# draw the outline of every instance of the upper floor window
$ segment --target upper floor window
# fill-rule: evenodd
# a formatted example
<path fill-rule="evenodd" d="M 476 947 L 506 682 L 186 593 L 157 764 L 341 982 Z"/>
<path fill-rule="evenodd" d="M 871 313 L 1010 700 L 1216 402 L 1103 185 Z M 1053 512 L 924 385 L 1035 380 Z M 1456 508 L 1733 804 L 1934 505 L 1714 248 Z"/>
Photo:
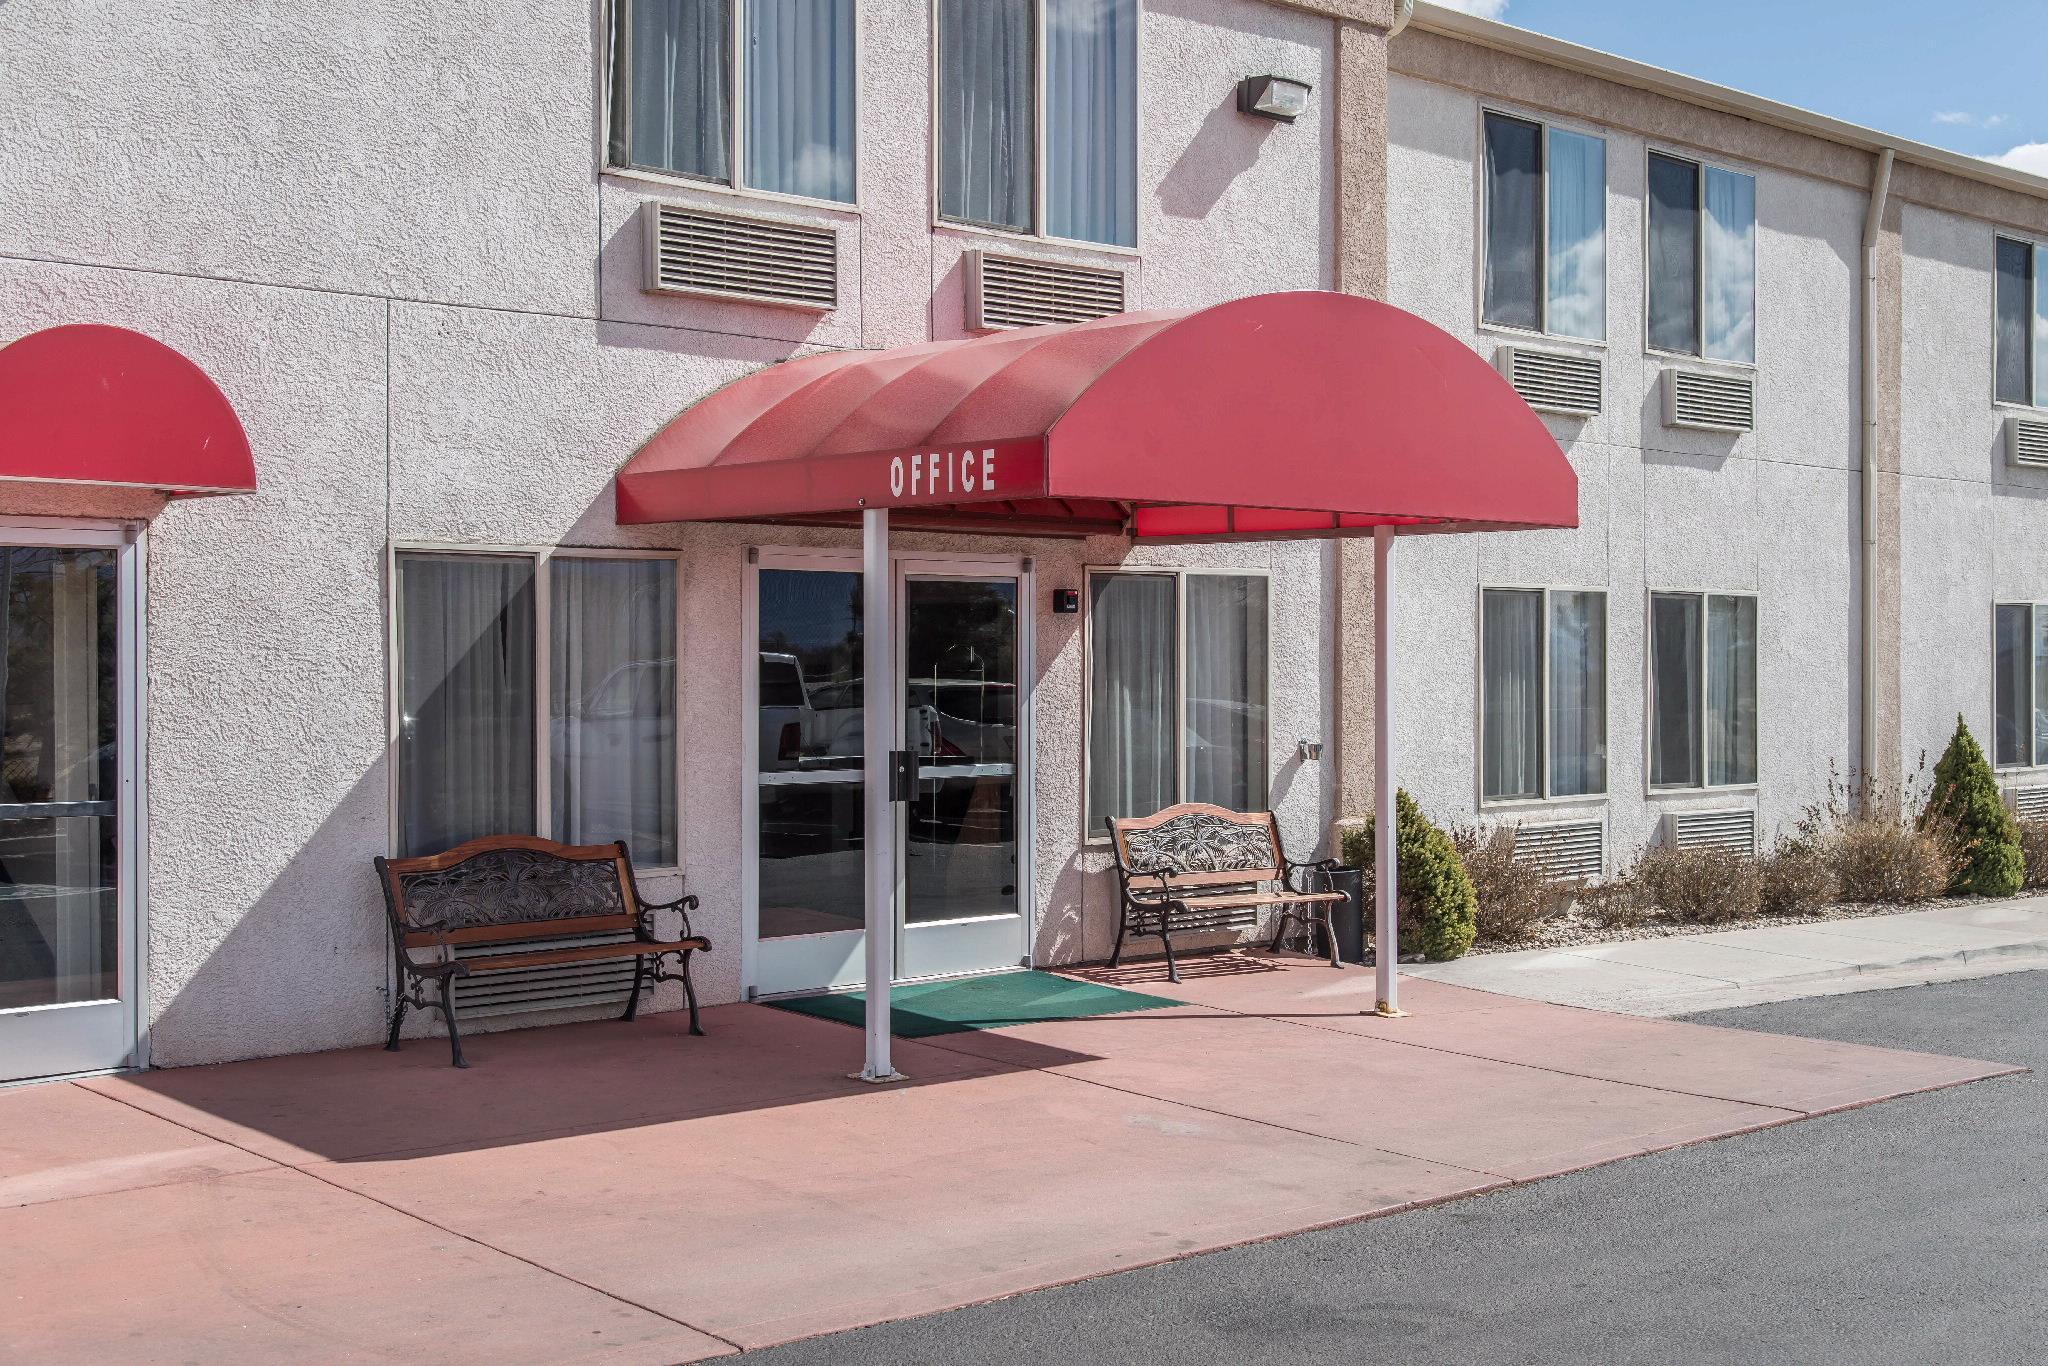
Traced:
<path fill-rule="evenodd" d="M 1995 399 L 2000 402 L 2035 406 L 2048 398 L 2048 348 L 2039 343 L 2048 330 L 2048 298 L 2043 297 L 2042 249 L 2025 242 L 1999 237 L 1996 243 L 1996 326 Z"/>
<path fill-rule="evenodd" d="M 1607 790 L 1606 648 L 1606 595 L 1602 592 L 1531 589 L 1485 589 L 1481 597 L 1482 721 L 1481 753 L 1482 795 L 1488 801 L 1595 795 Z"/>
<path fill-rule="evenodd" d="M 724 185 L 848 203 L 855 198 L 855 0 L 615 0 L 609 158 L 613 165 L 668 173 Z"/>
<path fill-rule="evenodd" d="M 1753 176 L 1652 151 L 1649 157 L 1648 288 L 1648 340 L 1653 350 L 1749 364 L 1755 363 L 1756 183 Z"/>
<path fill-rule="evenodd" d="M 1651 595 L 1650 744 L 1650 785 L 1655 788 L 1713 787 L 1754 784 L 1757 779 L 1757 601 L 1753 596 L 1658 592 Z"/>
<path fill-rule="evenodd" d="M 1998 604 L 1995 609 L 1994 674 L 1994 765 L 2001 767 L 2048 765 L 2048 604 Z"/>
<path fill-rule="evenodd" d="M 1604 340 L 1606 332 L 1606 146 L 1603 139 L 1496 113 L 1485 114 L 1485 254 L 1483 320 L 1489 323 L 1587 340 Z"/>
<path fill-rule="evenodd" d="M 938 8 L 938 212 L 947 220 L 1081 241 L 1126 246 L 1136 245 L 1136 178 L 1137 0 L 940 0 Z"/>

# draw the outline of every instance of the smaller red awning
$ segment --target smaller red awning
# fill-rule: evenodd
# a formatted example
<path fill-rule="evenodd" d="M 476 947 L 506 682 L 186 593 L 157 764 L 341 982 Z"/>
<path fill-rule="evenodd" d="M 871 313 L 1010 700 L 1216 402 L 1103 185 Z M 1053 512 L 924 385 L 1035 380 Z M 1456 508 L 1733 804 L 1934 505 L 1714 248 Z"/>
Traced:
<path fill-rule="evenodd" d="M 1577 477 L 1547 428 L 1493 367 L 1452 335 L 1399 308 L 1345 294 L 1303 292 L 1256 296 L 1192 311 L 1140 313 L 875 352 L 837 352 L 803 357 L 751 373 L 689 408 L 649 440 L 619 471 L 616 498 L 621 523 L 711 520 L 842 524 L 864 509 L 887 508 L 898 526 L 1008 534 L 1121 534 L 1148 540 L 1353 535 L 1384 525 L 1426 531 L 1576 527 Z"/>
<path fill-rule="evenodd" d="M 0 349 L 0 478 L 146 488 L 182 495 L 246 493 L 256 489 L 254 461 L 244 430 L 230 403 L 204 371 L 177 351 L 141 333 L 108 325 L 78 324 L 40 330 Z"/>

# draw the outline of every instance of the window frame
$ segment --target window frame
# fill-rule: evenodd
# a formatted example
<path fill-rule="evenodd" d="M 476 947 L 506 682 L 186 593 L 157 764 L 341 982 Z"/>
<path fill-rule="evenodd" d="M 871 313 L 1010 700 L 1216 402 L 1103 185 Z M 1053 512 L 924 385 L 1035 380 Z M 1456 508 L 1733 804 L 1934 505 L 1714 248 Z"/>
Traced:
<path fill-rule="evenodd" d="M 387 857 L 398 857 L 402 842 L 398 750 L 401 726 L 403 630 L 398 560 L 406 556 L 530 558 L 534 561 L 535 701 L 535 830 L 551 840 L 554 753 L 550 742 L 552 693 L 552 562 L 557 558 L 665 560 L 675 565 L 675 636 L 679 660 L 672 703 L 678 732 L 673 776 L 677 860 L 671 864 L 634 864 L 635 874 L 650 876 L 680 875 L 687 872 L 685 750 L 680 734 L 683 717 L 683 682 L 680 660 L 683 650 L 684 598 L 683 554 L 678 550 L 557 545 L 452 543 L 412 540 L 388 542 L 385 555 L 384 600 L 386 655 Z"/>
<path fill-rule="evenodd" d="M 1266 771 L 1258 777 L 1263 796 L 1260 809 L 1270 809 L 1273 790 L 1274 740 L 1275 617 L 1273 591 L 1274 573 L 1270 566 L 1149 566 L 1125 564 L 1083 564 L 1083 596 L 1081 706 L 1082 712 L 1079 791 L 1084 846 L 1106 847 L 1110 842 L 1108 834 L 1093 827 L 1096 814 L 1088 808 L 1093 734 L 1092 696 L 1095 626 L 1092 604 L 1094 577 L 1108 575 L 1171 577 L 1175 580 L 1176 637 L 1175 644 L 1175 704 L 1178 720 L 1175 803 L 1186 802 L 1188 768 L 1185 755 L 1187 716 L 1187 580 L 1191 577 L 1257 578 L 1266 581 Z"/>
<path fill-rule="evenodd" d="M 2014 776 L 2035 774 L 2048 768 L 2048 746 L 2041 745 L 2034 714 L 2040 702 L 2038 694 L 2040 669 L 2036 653 L 2043 618 L 2048 616 L 2048 601 L 2037 601 L 2024 598 L 2005 598 L 1994 601 L 1991 620 L 1990 718 L 1988 758 L 1995 773 Z M 1997 638 L 1998 612 L 2005 608 L 2024 608 L 2028 610 L 2028 686 L 2026 714 L 2028 743 L 2028 761 L 2016 764 L 2000 764 L 1997 757 L 1998 697 Z"/>
<path fill-rule="evenodd" d="M 1613 790 L 1613 747 L 1612 664 L 1613 624 L 1610 588 L 1595 584 L 1538 584 L 1500 582 L 1480 584 L 1474 600 L 1476 682 L 1474 718 L 1474 787 L 1476 807 L 1483 810 L 1592 806 L 1608 804 Z M 1485 723 L 1486 708 L 1485 597 L 1490 592 L 1535 592 L 1542 595 L 1543 630 L 1540 664 L 1541 712 L 1544 728 L 1539 760 L 1541 794 L 1533 797 L 1490 797 L 1485 790 Z M 1559 795 L 1552 792 L 1550 713 L 1552 638 L 1551 598 L 1553 594 L 1596 594 L 1603 596 L 1602 744 L 1608 756 L 1606 779 L 1600 792 Z"/>
<path fill-rule="evenodd" d="M 1762 723 L 1764 712 L 1763 653 L 1764 619 L 1759 592 L 1750 590 L 1649 587 L 1645 593 L 1643 623 L 1645 699 L 1643 743 L 1643 783 L 1646 798 L 1706 793 L 1749 793 L 1760 791 L 1765 768 Z M 1711 715 L 1708 671 L 1712 660 L 1707 645 L 1711 628 L 1711 599 L 1748 599 L 1756 604 L 1757 640 L 1757 676 L 1754 701 L 1758 729 L 1756 778 L 1748 783 L 1709 783 L 1706 751 L 1708 723 Z M 1700 601 L 1700 657 L 1701 661 L 1698 770 L 1701 781 L 1695 784 L 1667 785 L 1653 782 L 1653 765 L 1656 700 L 1654 613 L 1656 598 L 1667 596 L 1691 597 Z"/>
<path fill-rule="evenodd" d="M 1990 338 L 1989 392 L 1994 409 L 2018 412 L 2037 412 L 2045 407 L 2039 372 L 2039 356 L 2044 321 L 2041 293 L 2043 265 L 2048 263 L 2048 243 L 1994 227 L 1992 235 L 1989 300 Z M 1998 286 L 1998 247 L 2001 242 L 2008 242 L 2028 250 L 2030 261 L 2029 286 L 2029 320 L 2026 363 L 2028 400 L 2022 403 L 1998 396 L 1999 333 Z"/>
<path fill-rule="evenodd" d="M 1127 245 L 1056 236 L 1047 232 L 1046 83 L 1045 0 L 1033 0 L 1033 89 L 1032 228 L 1028 231 L 943 216 L 940 207 L 941 127 L 940 0 L 927 0 L 929 30 L 927 158 L 932 171 L 928 178 L 928 227 L 934 231 L 983 236 L 1014 243 L 1059 246 L 1126 257 L 1142 256 L 1146 235 L 1143 195 L 1134 187 L 1133 243 Z M 1143 182 L 1143 154 L 1148 82 L 1144 79 L 1149 25 L 1143 0 L 1132 0 L 1137 14 L 1134 105 L 1135 165 Z"/>
<path fill-rule="evenodd" d="M 1551 330 L 1549 251 L 1550 211 L 1549 195 L 1550 135 L 1553 129 L 1600 140 L 1611 155 L 1614 140 L 1609 130 L 1602 127 L 1525 112 L 1496 103 L 1481 102 L 1478 113 L 1478 146 L 1475 181 L 1476 213 L 1474 243 L 1474 321 L 1482 332 L 1607 350 L 1609 337 L 1589 338 Z M 1486 319 L 1487 218 L 1490 208 L 1490 188 L 1486 168 L 1486 122 L 1490 115 L 1534 125 L 1540 130 L 1541 182 L 1538 197 L 1540 234 L 1538 271 L 1543 328 L 1530 329 Z M 1610 199 L 1613 188 L 1611 156 L 1602 160 L 1606 171 L 1602 192 L 1602 241 L 1606 248 L 1603 311 L 1609 333 L 1612 329 L 1612 253 L 1613 223 Z"/>
<path fill-rule="evenodd" d="M 1645 178 L 1641 206 L 1642 270 L 1642 299 L 1641 318 L 1644 355 L 1691 364 L 1720 367 L 1754 373 L 1760 369 L 1763 352 L 1760 307 L 1762 178 L 1756 170 L 1667 146 L 1645 143 L 1643 165 Z M 1711 357 L 1704 353 L 1709 284 L 1706 253 L 1707 229 L 1706 173 L 1710 169 L 1749 178 L 1755 188 L 1757 204 L 1751 227 L 1758 234 L 1753 267 L 1751 310 L 1757 333 L 1756 358 L 1748 361 Z M 1650 311 L 1651 253 L 1651 194 L 1648 175 L 1652 156 L 1693 164 L 1698 198 L 1698 264 L 1695 302 L 1698 352 L 1676 352 L 1653 346 Z"/>
<path fill-rule="evenodd" d="M 858 216 L 867 179 L 864 170 L 862 65 L 867 7 L 855 0 L 853 51 L 853 198 L 843 201 L 754 187 L 745 184 L 745 92 L 744 7 L 748 0 L 733 0 L 729 40 L 731 66 L 728 153 L 732 174 L 729 182 L 613 160 L 611 152 L 614 131 L 610 114 L 623 56 L 621 19 L 634 0 L 604 0 L 602 15 L 605 49 L 597 124 L 600 166 L 605 175 L 659 186 L 700 190 L 742 199 L 808 207 Z M 626 145 L 630 146 L 630 118 L 628 114 Z"/>

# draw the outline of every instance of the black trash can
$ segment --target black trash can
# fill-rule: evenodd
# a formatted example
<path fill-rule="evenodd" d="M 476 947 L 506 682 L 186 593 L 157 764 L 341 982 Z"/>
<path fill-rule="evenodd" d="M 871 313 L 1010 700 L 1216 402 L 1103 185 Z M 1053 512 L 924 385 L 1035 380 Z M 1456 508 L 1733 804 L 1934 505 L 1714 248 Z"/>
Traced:
<path fill-rule="evenodd" d="M 1368 961 L 1366 949 L 1367 933 L 1363 870 L 1345 865 L 1334 868 L 1311 870 L 1306 878 L 1310 890 L 1341 892 L 1346 900 L 1331 907 L 1331 918 L 1335 931 L 1339 956 L 1345 963 L 1362 964 Z"/>

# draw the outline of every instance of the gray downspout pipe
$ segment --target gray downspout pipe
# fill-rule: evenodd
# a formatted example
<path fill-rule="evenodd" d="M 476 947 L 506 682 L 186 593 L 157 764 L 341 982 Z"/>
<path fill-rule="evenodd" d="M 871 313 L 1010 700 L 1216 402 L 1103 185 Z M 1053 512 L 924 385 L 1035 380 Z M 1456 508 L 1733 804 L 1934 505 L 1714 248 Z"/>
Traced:
<path fill-rule="evenodd" d="M 1389 40 L 1401 34 L 1414 19 L 1416 0 L 1400 0 L 1394 21 L 1387 34 Z"/>
<path fill-rule="evenodd" d="M 1863 268 L 1861 326 L 1861 396 L 1862 416 L 1861 469 L 1861 698 L 1860 759 L 1863 789 L 1867 795 L 1880 779 L 1878 747 L 1878 630 L 1877 483 L 1879 447 L 1877 356 L 1878 246 L 1889 197 L 1895 150 L 1887 146 L 1879 152 L 1874 171 L 1863 238 Z"/>

